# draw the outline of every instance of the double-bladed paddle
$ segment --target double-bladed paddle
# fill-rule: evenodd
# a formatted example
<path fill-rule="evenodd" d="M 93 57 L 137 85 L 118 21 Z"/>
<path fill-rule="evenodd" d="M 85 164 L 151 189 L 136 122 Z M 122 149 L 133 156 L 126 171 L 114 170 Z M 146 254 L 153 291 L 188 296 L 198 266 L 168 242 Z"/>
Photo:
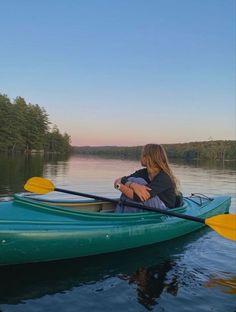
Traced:
<path fill-rule="evenodd" d="M 179 213 L 169 210 L 165 210 L 158 208 L 150 207 L 130 202 L 129 201 L 128 206 L 145 210 L 153 212 L 158 212 L 162 214 L 202 223 L 207 225 L 219 234 L 227 239 L 236 240 L 236 214 L 224 214 L 218 215 L 208 218 L 201 218 L 183 214 Z M 46 194 L 53 191 L 56 191 L 79 196 L 90 198 L 97 200 L 102 200 L 110 202 L 117 204 L 121 201 L 114 199 L 108 198 L 101 196 L 72 191 L 59 188 L 55 187 L 53 183 L 48 179 L 40 177 L 33 177 L 28 180 L 24 186 L 25 190 L 35 193 L 40 194 Z"/>

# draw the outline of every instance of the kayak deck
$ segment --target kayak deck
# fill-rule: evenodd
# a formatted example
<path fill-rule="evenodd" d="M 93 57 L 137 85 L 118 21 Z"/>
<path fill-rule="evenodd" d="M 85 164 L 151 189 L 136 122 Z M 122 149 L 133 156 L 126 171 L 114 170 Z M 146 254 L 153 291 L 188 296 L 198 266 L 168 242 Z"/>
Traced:
<path fill-rule="evenodd" d="M 44 200 L 30 198 L 19 195 L 15 195 L 14 200 L 5 203 L 5 208 L 1 206 L 0 214 L 1 220 L 18 221 L 23 220 L 36 221 L 41 221 L 45 220 L 49 222 L 68 221 L 74 222 L 75 220 L 79 220 L 82 222 L 86 220 L 90 220 L 94 222 L 99 222 L 103 220 L 112 222 L 118 220 L 122 220 L 122 225 L 126 219 L 127 222 L 140 220 L 144 221 L 150 219 L 157 223 L 158 219 L 162 222 L 169 216 L 156 212 L 120 213 L 114 213 L 115 204 L 109 202 L 94 200 L 74 200 L 71 207 L 71 200 L 58 201 L 54 200 L 49 202 Z M 190 196 L 190 198 L 185 198 L 183 206 L 169 210 L 170 211 L 187 214 L 193 216 L 197 216 L 201 217 L 208 214 L 212 209 L 216 210 L 217 205 L 221 205 L 224 198 L 227 202 L 228 197 L 223 197 L 215 198 L 211 201 L 207 200 L 202 201 L 202 198 L 197 197 L 193 200 Z"/>

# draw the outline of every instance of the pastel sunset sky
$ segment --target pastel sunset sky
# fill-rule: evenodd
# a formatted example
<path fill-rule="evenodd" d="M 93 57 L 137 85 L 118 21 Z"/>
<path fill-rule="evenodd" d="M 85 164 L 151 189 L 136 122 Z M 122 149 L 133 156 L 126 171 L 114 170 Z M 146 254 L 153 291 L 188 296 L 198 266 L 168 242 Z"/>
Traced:
<path fill-rule="evenodd" d="M 52 123 L 57 124 L 61 132 L 65 131 L 71 135 L 73 145 L 122 145 L 126 146 L 141 145 L 148 143 L 172 143 L 224 139 L 236 139 L 235 121 L 236 81 L 235 75 L 236 65 L 236 12 L 236 0 L 82 0 L 42 0 L 38 1 L 24 0 L 0 1 L 1 16 L 0 21 L 0 93 L 6 94 L 12 99 L 20 95 L 27 101 L 45 108 Z"/>

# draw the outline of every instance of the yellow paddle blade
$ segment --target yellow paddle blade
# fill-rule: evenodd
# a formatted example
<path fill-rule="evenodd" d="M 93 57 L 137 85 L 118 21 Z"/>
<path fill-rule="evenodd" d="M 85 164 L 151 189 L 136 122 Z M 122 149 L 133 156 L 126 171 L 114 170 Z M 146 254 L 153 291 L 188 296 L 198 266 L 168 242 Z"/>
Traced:
<path fill-rule="evenodd" d="M 236 241 L 236 214 L 221 214 L 223 215 L 219 215 L 209 218 L 205 219 L 205 224 L 207 224 L 209 226 L 219 234 L 224 237 L 232 240 Z"/>
<path fill-rule="evenodd" d="M 53 183 L 49 180 L 45 178 L 39 177 L 33 177 L 29 179 L 24 186 L 24 189 L 30 192 L 40 194 L 45 194 L 54 191 L 55 188 Z"/>

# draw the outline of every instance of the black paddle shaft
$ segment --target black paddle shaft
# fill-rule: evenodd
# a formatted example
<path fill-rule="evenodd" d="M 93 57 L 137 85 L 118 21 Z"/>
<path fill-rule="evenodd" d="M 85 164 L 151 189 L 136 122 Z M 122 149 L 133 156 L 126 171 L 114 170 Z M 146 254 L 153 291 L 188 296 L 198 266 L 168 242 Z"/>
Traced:
<path fill-rule="evenodd" d="M 193 216 L 183 214 L 175 212 L 169 210 L 165 210 L 158 208 L 150 207 L 143 205 L 138 204 L 129 202 L 130 203 L 127 203 L 128 206 L 149 211 L 156 212 L 167 215 L 184 219 L 202 223 L 205 224 L 205 219 Z M 115 204 L 122 203 L 121 201 L 114 199 L 104 197 L 95 195 L 72 191 L 59 188 L 55 188 L 54 190 L 60 192 L 76 195 L 89 198 L 92 198 L 96 200 L 101 200 L 110 202 Z"/>

